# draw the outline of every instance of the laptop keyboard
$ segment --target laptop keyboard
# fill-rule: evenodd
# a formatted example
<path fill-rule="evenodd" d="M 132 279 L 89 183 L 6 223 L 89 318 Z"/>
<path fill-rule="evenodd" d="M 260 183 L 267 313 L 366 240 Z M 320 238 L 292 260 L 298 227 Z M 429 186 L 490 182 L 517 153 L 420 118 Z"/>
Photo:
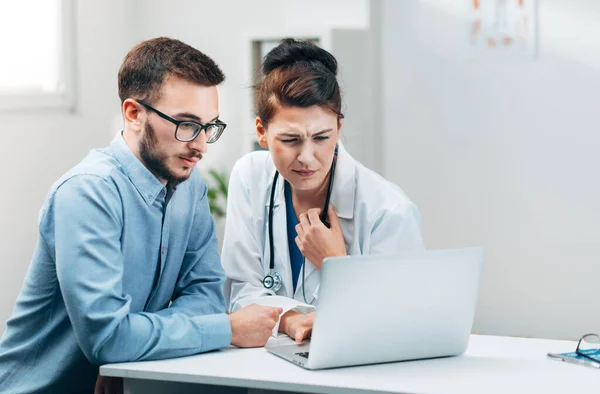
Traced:
<path fill-rule="evenodd" d="M 299 353 L 294 353 L 297 355 L 301 357 L 306 358 L 308 359 L 309 353 L 310 352 L 297 352 Z"/>

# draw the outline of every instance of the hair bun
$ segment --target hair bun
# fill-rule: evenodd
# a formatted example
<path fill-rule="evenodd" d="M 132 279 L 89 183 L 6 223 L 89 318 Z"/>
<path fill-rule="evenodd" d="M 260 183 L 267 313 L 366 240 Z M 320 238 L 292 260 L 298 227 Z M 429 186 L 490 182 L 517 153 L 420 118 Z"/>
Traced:
<path fill-rule="evenodd" d="M 292 66 L 297 63 L 304 62 L 312 63 L 315 62 L 321 63 L 325 68 L 335 75 L 337 74 L 337 62 L 334 56 L 327 51 L 321 48 L 314 43 L 310 41 L 297 40 L 292 38 L 287 38 L 282 40 L 280 44 L 269 52 L 265 57 L 262 67 L 263 74 L 266 75 L 277 68 L 287 66 Z"/>

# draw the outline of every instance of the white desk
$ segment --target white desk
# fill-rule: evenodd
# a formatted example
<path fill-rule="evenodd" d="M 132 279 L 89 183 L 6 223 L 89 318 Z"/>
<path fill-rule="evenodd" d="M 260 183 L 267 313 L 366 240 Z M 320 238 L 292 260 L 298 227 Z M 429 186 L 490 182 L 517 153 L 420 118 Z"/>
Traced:
<path fill-rule="evenodd" d="M 313 371 L 308 371 L 271 354 L 262 348 L 254 349 L 229 348 L 219 351 L 190 357 L 160 361 L 114 364 L 102 366 L 100 370 L 101 375 L 124 377 L 126 393 L 217 393 L 247 392 L 234 387 L 314 393 L 408 393 L 412 394 L 457 393 L 463 394 L 476 393 L 585 393 L 598 392 L 600 385 L 600 370 L 547 359 L 546 352 L 566 352 L 575 350 L 576 342 L 472 335 L 467 352 L 458 357 Z M 197 385 L 213 385 L 202 388 Z"/>

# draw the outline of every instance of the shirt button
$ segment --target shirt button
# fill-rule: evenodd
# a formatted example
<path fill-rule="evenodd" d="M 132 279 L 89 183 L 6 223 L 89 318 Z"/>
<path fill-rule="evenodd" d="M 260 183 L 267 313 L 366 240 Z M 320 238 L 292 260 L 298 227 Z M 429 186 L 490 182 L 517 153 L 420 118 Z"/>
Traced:
<path fill-rule="evenodd" d="M 161 253 L 164 254 L 165 254 L 167 249 L 164 247 L 161 249 Z"/>

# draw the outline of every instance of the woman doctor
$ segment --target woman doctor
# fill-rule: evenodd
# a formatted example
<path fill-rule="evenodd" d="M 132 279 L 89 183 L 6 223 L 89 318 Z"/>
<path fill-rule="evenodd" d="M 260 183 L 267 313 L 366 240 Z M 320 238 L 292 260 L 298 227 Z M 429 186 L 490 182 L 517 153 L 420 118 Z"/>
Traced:
<path fill-rule="evenodd" d="M 337 79 L 337 61 L 330 53 L 310 42 L 286 39 L 265 56 L 262 67 L 263 79 L 256 88 L 256 132 L 260 146 L 269 150 L 251 152 L 240 159 L 233 168 L 230 179 L 226 223 L 222 254 L 222 262 L 228 278 L 225 288 L 231 312 L 251 303 L 282 307 L 283 311 L 273 334 L 285 333 L 299 342 L 310 335 L 318 296 L 321 266 L 324 258 L 334 256 L 393 253 L 403 250 L 423 248 L 420 218 L 417 208 L 399 188 L 357 162 L 344 148 L 340 140 L 343 119 L 341 94 Z M 376 285 L 376 273 L 366 279 Z"/>

